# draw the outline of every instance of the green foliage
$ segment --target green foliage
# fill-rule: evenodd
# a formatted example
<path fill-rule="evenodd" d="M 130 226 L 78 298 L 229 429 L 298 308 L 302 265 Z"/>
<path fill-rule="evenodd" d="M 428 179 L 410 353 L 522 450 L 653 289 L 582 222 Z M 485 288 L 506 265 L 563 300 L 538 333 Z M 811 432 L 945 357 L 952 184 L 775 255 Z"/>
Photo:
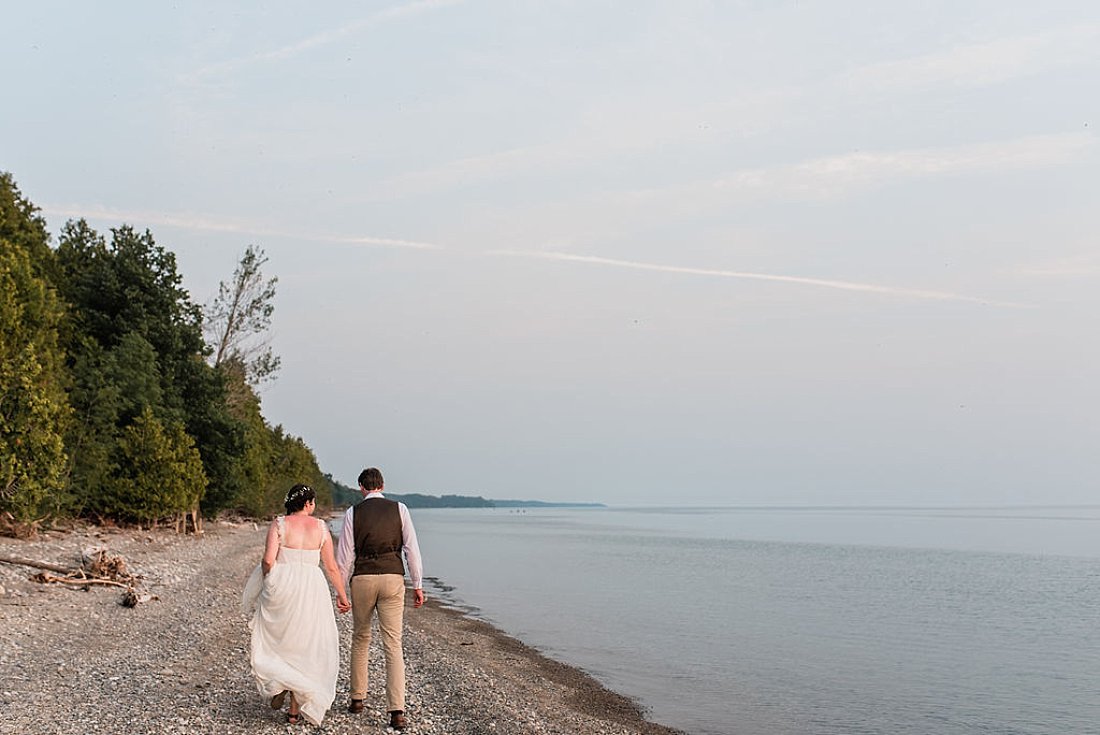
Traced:
<path fill-rule="evenodd" d="M 271 428 L 262 416 L 259 396 L 246 381 L 246 376 L 237 360 L 220 365 L 218 370 L 225 379 L 230 413 L 243 429 L 242 450 L 233 480 L 234 493 L 224 495 L 217 509 L 232 509 L 254 517 L 266 517 L 283 511 L 283 501 L 286 492 L 293 484 L 304 483 L 316 489 L 318 507 L 330 507 L 332 503 L 332 483 L 320 470 L 313 452 L 302 439 L 286 434 L 281 426 Z M 215 506 L 210 501 L 204 501 L 204 509 Z"/>
<path fill-rule="evenodd" d="M 272 319 L 275 278 L 263 278 L 264 253 L 251 245 L 216 303 L 226 307 L 220 327 L 217 357 L 209 365 L 201 312 L 183 288 L 174 254 L 155 243 L 152 234 L 124 226 L 113 229 L 108 241 L 81 219 L 64 224 L 56 251 L 51 249 L 44 221 L 7 174 L 0 173 L 0 517 L 32 525 L 54 514 L 90 514 L 148 523 L 200 507 L 208 514 L 232 508 L 262 517 L 281 510 L 286 489 L 300 481 L 315 487 L 321 507 L 331 505 L 334 483 L 319 471 L 314 454 L 303 440 L 265 422 L 254 386 L 274 373 L 279 364 L 264 339 Z"/>
<path fill-rule="evenodd" d="M 443 495 L 439 497 L 417 493 L 403 494 L 396 494 L 386 493 L 386 497 L 405 503 L 410 508 L 488 508 L 495 507 L 494 502 L 478 496 Z"/>
<path fill-rule="evenodd" d="M 123 431 L 117 445 L 111 481 L 102 494 L 93 499 L 92 510 L 101 514 L 133 521 L 154 523 L 161 519 L 180 514 L 197 506 L 207 485 L 200 454 L 180 423 L 175 421 L 161 422 L 150 408 L 146 407 Z"/>
<path fill-rule="evenodd" d="M 127 225 L 113 229 L 110 245 L 83 220 L 65 223 L 56 255 L 61 269 L 61 288 L 64 296 L 74 307 L 74 319 L 78 332 L 107 348 L 113 347 L 129 332 L 140 334 L 151 344 L 162 363 L 165 379 L 173 380 L 182 363 L 203 352 L 200 312 L 181 285 L 174 254 L 157 245 L 150 232 L 138 233 Z M 165 393 L 170 402 L 179 400 L 178 392 Z"/>
<path fill-rule="evenodd" d="M 88 499 L 98 497 L 110 492 L 111 476 L 115 469 L 113 455 L 123 428 L 134 420 L 147 407 L 162 405 L 162 389 L 156 353 L 151 344 L 137 333 L 131 332 L 120 338 L 118 344 L 108 349 L 87 338 L 72 350 L 76 355 L 72 369 L 74 380 L 70 397 L 77 419 L 69 435 L 69 447 L 73 456 L 72 473 L 72 495 L 78 511 L 86 506 Z"/>
<path fill-rule="evenodd" d="M 204 512 L 212 514 L 233 506 L 235 496 L 242 490 L 240 464 L 244 461 L 246 428 L 241 420 L 235 417 L 229 407 L 225 375 L 208 365 L 200 356 L 194 355 L 183 367 L 179 379 L 185 401 L 184 419 L 188 433 L 195 438 L 210 484 L 202 506 Z"/>
<path fill-rule="evenodd" d="M 73 399 L 80 420 L 69 440 L 74 449 L 74 494 L 86 500 L 110 492 L 116 469 L 112 451 L 126 425 L 147 405 L 156 415 L 181 423 L 196 443 L 211 487 L 205 509 L 211 513 L 230 506 L 239 488 L 239 467 L 243 452 L 243 427 L 231 416 L 226 404 L 225 377 L 205 363 L 200 311 L 182 287 L 174 255 L 156 244 L 150 232 L 139 233 L 127 226 L 114 229 L 109 244 L 83 220 L 67 223 L 63 228 L 58 251 L 62 289 L 73 307 L 70 353 L 75 385 Z"/>
<path fill-rule="evenodd" d="M 326 474 L 325 477 L 332 487 L 333 504 L 336 506 L 346 506 L 353 505 L 361 500 L 362 496 L 358 489 L 345 485 L 334 479 L 331 474 Z"/>
<path fill-rule="evenodd" d="M 52 254 L 43 224 L 32 205 L 23 198 L 8 174 L 0 174 L 0 510 L 21 524 L 33 524 L 55 512 L 61 500 L 66 458 L 62 436 L 71 413 L 66 397 L 62 355 L 58 341 L 58 328 L 64 309 L 44 275 L 50 271 Z"/>
<path fill-rule="evenodd" d="M 10 173 L 0 171 L 0 241 L 6 243 L 5 247 L 24 252 L 29 258 L 35 276 L 54 284 L 57 270 L 55 255 L 49 245 L 49 237 L 44 219 L 38 214 L 38 209 L 30 201 L 23 197 Z"/>

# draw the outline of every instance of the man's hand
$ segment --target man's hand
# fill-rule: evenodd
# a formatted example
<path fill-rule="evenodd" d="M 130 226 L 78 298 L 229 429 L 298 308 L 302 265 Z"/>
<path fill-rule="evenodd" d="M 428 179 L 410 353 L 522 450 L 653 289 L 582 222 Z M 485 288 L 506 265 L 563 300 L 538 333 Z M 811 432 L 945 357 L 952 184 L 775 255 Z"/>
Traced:
<path fill-rule="evenodd" d="M 419 608 L 424 604 L 425 598 L 424 594 L 423 589 L 414 589 L 414 608 Z"/>

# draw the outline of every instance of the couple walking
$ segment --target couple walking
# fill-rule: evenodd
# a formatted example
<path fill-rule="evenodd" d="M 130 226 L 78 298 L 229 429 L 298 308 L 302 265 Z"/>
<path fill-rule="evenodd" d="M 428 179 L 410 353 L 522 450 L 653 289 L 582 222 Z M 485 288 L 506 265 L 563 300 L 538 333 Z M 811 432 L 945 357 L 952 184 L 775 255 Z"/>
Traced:
<path fill-rule="evenodd" d="M 406 726 L 404 664 L 401 639 L 405 593 L 405 560 L 414 590 L 414 607 L 424 604 L 421 559 L 415 531 L 405 505 L 383 497 L 384 480 L 379 469 L 368 468 L 358 476 L 359 489 L 364 499 L 347 510 L 337 549 L 334 554 L 326 522 L 311 517 L 315 507 L 315 492 L 306 485 L 294 485 L 285 498 L 286 515 L 277 517 L 269 529 L 263 559 L 246 586 L 243 599 L 247 609 L 254 609 L 251 621 L 251 669 L 261 695 L 279 710 L 289 697 L 288 723 L 298 723 L 302 717 L 318 726 L 334 700 L 340 657 L 338 635 L 330 597 L 321 566 L 335 590 L 339 613 L 353 612 L 353 630 L 349 713 L 363 712 L 367 689 L 371 620 L 377 611 L 385 656 L 387 709 L 391 728 L 402 729 Z"/>

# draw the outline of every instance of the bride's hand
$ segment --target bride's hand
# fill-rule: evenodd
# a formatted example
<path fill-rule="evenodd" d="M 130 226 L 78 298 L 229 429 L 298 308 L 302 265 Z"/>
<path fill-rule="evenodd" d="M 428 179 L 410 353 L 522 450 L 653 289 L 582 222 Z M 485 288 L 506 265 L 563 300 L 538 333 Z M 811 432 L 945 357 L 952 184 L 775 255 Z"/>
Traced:
<path fill-rule="evenodd" d="M 337 600 L 337 609 L 339 613 L 345 613 L 351 610 L 351 604 L 346 600 Z"/>

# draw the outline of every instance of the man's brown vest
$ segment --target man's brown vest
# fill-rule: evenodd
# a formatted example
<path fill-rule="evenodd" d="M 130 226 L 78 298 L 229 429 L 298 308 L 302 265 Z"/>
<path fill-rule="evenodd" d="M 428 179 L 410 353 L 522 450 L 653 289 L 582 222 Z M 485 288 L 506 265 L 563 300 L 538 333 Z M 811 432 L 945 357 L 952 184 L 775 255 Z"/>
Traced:
<path fill-rule="evenodd" d="M 403 535 L 398 502 L 380 497 L 365 499 L 356 505 L 353 512 L 355 548 L 356 555 L 353 575 L 376 574 L 393 574 L 404 575 L 405 571 L 402 557 Z"/>

